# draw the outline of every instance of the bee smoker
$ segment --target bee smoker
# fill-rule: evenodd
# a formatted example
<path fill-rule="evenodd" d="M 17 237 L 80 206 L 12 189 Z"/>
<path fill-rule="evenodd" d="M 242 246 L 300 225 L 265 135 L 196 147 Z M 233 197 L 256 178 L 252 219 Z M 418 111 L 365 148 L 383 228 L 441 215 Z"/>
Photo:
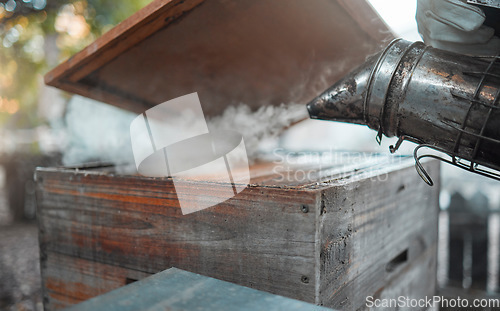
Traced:
<path fill-rule="evenodd" d="M 310 118 L 364 124 L 378 132 L 376 141 L 381 142 L 382 135 L 400 137 L 396 145 L 390 147 L 391 152 L 395 152 L 404 139 L 419 144 L 414 151 L 417 172 L 430 186 L 434 183 L 419 161 L 425 157 L 433 157 L 475 173 L 500 180 L 500 57 L 473 57 L 444 51 L 426 46 L 421 42 L 412 43 L 398 38 L 392 42 L 381 52 L 371 58 L 307 105 Z M 421 148 L 429 148 L 442 152 L 443 156 L 432 154 L 418 155 Z"/>

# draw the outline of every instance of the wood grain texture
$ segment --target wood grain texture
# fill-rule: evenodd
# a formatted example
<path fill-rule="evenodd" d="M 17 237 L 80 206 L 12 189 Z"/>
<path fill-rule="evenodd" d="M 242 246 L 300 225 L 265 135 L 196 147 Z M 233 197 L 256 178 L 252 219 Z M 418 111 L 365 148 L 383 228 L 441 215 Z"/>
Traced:
<path fill-rule="evenodd" d="M 119 175 L 91 170 L 39 168 L 36 173 L 42 266 L 48 310 L 87 299 L 92 295 L 109 291 L 121 285 L 131 272 L 150 274 L 174 267 L 295 299 L 327 306 L 355 308 L 362 307 L 362 294 L 378 295 L 400 293 L 405 290 L 419 295 L 434 288 L 434 277 L 430 278 L 431 271 L 408 283 L 401 275 L 420 270 L 433 258 L 436 239 L 437 188 L 427 187 L 414 171 L 412 158 L 381 157 L 348 166 L 338 163 L 319 169 L 313 165 L 301 167 L 312 172 L 306 180 L 285 181 L 268 165 L 262 164 L 252 168 L 252 184 L 236 196 L 218 205 L 196 213 L 182 216 L 171 180 Z M 193 183 L 199 196 L 212 195 L 223 184 Z M 404 250 L 408 250 L 407 259 L 389 272 L 385 270 L 387 264 Z M 103 269 L 109 266 L 118 267 L 110 276 L 101 276 Z M 428 170 L 437 174 L 437 162 L 427 162 Z M 82 283 L 81 295 L 75 295 L 79 287 L 73 283 Z"/>
<path fill-rule="evenodd" d="M 38 196 L 39 200 L 40 238 L 41 246 L 48 254 L 57 253 L 150 273 L 155 273 L 173 266 L 247 286 L 314 302 L 314 283 L 301 283 L 302 276 L 314 276 L 314 246 L 316 193 L 312 192 L 269 188 L 250 187 L 235 197 L 215 207 L 187 216 L 181 215 L 171 181 L 95 174 L 38 171 L 37 176 L 39 183 Z M 311 206 L 311 212 L 306 214 L 300 210 L 303 204 Z"/>
<path fill-rule="evenodd" d="M 175 0 L 155 0 L 141 10 L 134 14 L 106 33 L 84 49 L 45 75 L 45 82 L 50 85 L 58 86 L 59 79 L 69 78 L 71 82 L 77 81 L 115 57 L 146 38 L 194 7 L 204 0 L 187 0 L 183 1 Z"/>
<path fill-rule="evenodd" d="M 435 289 L 438 207 L 438 191 L 419 181 L 410 168 L 391 172 L 387 176 L 382 175 L 375 179 L 368 179 L 338 187 L 333 187 L 322 193 L 322 202 L 323 208 L 319 222 L 321 242 L 320 261 L 319 304 L 343 310 L 358 310 L 365 305 L 365 298 L 370 295 L 376 298 L 384 298 L 390 293 L 403 293 L 410 298 L 415 298 L 433 295 Z M 439 163 L 435 162 L 426 163 L 429 171 L 434 173 L 433 179 L 438 180 Z M 395 260 L 394 265 L 390 266 L 390 262 L 397 258 L 400 254 L 404 254 L 400 260 Z M 409 270 L 415 270 L 416 278 L 409 275 Z M 394 280 L 402 273 L 406 275 L 398 281 Z"/>
<path fill-rule="evenodd" d="M 58 309 L 65 308 L 85 300 L 105 293 L 113 289 L 121 287 L 131 282 L 140 280 L 151 275 L 151 274 L 135 270 L 123 268 L 115 265 L 110 265 L 47 251 L 43 248 L 42 253 L 42 280 L 44 289 L 44 297 L 45 303 L 52 309 Z"/>
<path fill-rule="evenodd" d="M 115 28 L 91 45 L 46 75 L 46 84 L 140 113 L 148 108 L 177 97 L 194 92 L 199 93 L 205 115 L 209 116 L 218 115 L 229 105 L 248 104 L 253 110 L 265 105 L 278 105 L 291 102 L 304 104 L 328 87 L 353 68 L 363 62 L 367 56 L 381 49 L 385 42 L 393 37 L 378 16 L 365 0 L 357 0 L 355 5 L 339 0 L 318 0 L 307 2 L 300 0 L 245 0 L 235 1 L 215 0 L 163 1 L 157 0 L 144 9 Z"/>

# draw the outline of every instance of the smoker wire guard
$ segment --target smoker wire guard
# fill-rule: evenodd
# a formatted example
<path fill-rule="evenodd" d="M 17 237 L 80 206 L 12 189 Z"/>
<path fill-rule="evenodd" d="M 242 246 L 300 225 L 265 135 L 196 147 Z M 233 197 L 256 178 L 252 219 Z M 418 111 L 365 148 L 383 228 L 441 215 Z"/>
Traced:
<path fill-rule="evenodd" d="M 460 128 L 458 128 L 443 120 L 440 122 L 457 131 L 457 136 L 452 153 L 440 147 L 422 142 L 421 140 L 407 136 L 400 136 L 396 144 L 389 146 L 390 153 L 395 153 L 398 149 L 404 140 L 410 141 L 418 144 L 413 153 L 415 161 L 415 167 L 419 175 L 429 186 L 433 186 L 434 182 L 420 161 L 424 158 L 433 158 L 468 171 L 500 181 L 500 167 L 476 159 L 481 143 L 485 140 L 497 144 L 500 149 L 500 140 L 485 136 L 484 133 L 490 119 L 493 111 L 500 108 L 499 104 L 500 98 L 500 87 L 496 92 L 494 100 L 492 104 L 481 101 L 479 97 L 481 90 L 484 86 L 487 77 L 492 77 L 500 79 L 500 75 L 491 72 L 495 64 L 500 58 L 500 54 L 496 56 L 470 56 L 477 59 L 484 60 L 487 67 L 485 71 L 481 72 L 463 71 L 463 75 L 472 75 L 480 78 L 478 85 L 472 98 L 466 97 L 455 92 L 451 91 L 451 96 L 467 100 L 470 104 Z M 489 109 L 479 135 L 465 129 L 468 118 L 472 109 L 476 105 L 483 105 Z M 473 136 L 477 138 L 471 160 L 458 157 L 458 151 L 461 145 L 461 140 L 464 134 Z M 369 84 L 373 83 L 374 74 L 379 68 L 386 53 L 393 45 L 403 39 L 399 38 L 394 40 L 385 48 L 370 75 Z M 429 154 L 418 155 L 418 151 L 423 148 L 428 148 L 449 155 L 449 159 L 442 156 L 429 153 Z M 382 117 L 384 113 L 384 109 L 382 107 L 381 112 L 379 128 L 376 138 L 377 144 L 381 144 L 383 132 Z M 424 47 L 423 55 L 428 47 Z M 399 66 L 394 66 L 395 70 Z"/>

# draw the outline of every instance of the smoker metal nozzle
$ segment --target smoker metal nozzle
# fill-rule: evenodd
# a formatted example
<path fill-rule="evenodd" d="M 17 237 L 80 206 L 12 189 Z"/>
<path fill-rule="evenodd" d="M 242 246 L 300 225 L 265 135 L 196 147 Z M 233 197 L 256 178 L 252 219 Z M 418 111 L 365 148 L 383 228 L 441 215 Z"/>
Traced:
<path fill-rule="evenodd" d="M 381 54 L 379 54 L 372 57 L 364 64 L 349 74 L 340 81 L 335 84 L 307 105 L 308 112 L 312 119 L 330 120 L 360 124 L 366 124 L 365 115 L 364 99 L 366 98 L 366 93 L 372 70 Z"/>
<path fill-rule="evenodd" d="M 500 180 L 500 67 L 499 57 L 490 58 L 466 56 L 428 47 L 421 42 L 412 43 L 398 38 L 392 42 L 380 53 L 370 58 L 363 64 L 309 103 L 307 108 L 312 119 L 339 121 L 365 125 L 377 131 L 379 143 L 383 134 L 389 137 L 398 136 L 401 140 L 409 140 L 443 152 L 453 158 L 448 162 L 474 172 Z M 419 172 L 430 185 L 432 182 L 418 161 L 422 156 L 415 155 Z M 475 169 L 479 165 L 492 169 L 494 173 L 486 172 Z M 460 158 L 470 162 L 465 166 L 460 164 Z"/>

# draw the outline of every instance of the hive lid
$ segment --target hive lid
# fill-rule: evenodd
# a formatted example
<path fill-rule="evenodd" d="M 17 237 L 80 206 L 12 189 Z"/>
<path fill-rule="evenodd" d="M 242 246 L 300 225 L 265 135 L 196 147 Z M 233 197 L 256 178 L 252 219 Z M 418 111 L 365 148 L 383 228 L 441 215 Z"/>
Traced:
<path fill-rule="evenodd" d="M 244 103 L 255 109 L 263 105 L 277 105 L 291 102 L 304 104 L 310 100 L 353 68 L 363 62 L 367 56 L 379 50 L 384 43 L 393 37 L 388 28 L 365 0 L 237 0 L 156 0 L 111 30 L 80 52 L 45 75 L 45 81 L 49 85 L 139 113 L 164 101 L 198 91 L 205 115 L 217 115 L 229 105 Z"/>

